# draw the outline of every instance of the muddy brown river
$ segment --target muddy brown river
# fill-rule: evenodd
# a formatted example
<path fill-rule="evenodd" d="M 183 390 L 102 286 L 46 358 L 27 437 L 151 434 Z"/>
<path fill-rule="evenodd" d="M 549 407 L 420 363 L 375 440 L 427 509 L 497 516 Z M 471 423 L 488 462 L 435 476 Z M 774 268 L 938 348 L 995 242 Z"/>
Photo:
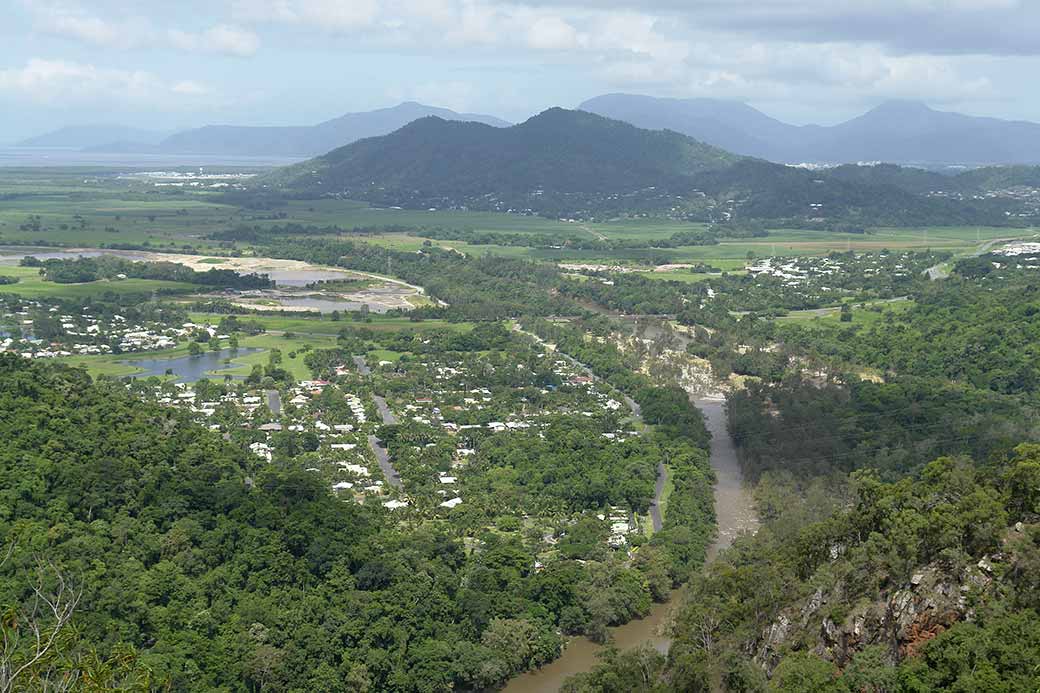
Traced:
<path fill-rule="evenodd" d="M 711 463 L 716 475 L 715 497 L 718 534 L 708 553 L 709 561 L 731 545 L 735 538 L 746 532 L 752 532 L 758 527 L 750 494 L 745 488 L 734 445 L 727 431 L 727 416 L 723 400 L 715 398 L 696 399 L 696 404 L 704 413 L 707 425 L 713 436 L 711 446 Z M 571 638 L 560 658 L 539 669 L 511 679 L 503 689 L 504 693 L 542 693 L 558 691 L 568 677 L 591 669 L 600 662 L 597 656 L 603 647 L 584 638 Z M 648 643 L 662 653 L 666 653 L 672 641 L 667 634 L 673 611 L 681 606 L 684 589 L 674 590 L 668 602 L 655 604 L 649 616 L 610 630 L 614 645 L 622 650 Z"/>

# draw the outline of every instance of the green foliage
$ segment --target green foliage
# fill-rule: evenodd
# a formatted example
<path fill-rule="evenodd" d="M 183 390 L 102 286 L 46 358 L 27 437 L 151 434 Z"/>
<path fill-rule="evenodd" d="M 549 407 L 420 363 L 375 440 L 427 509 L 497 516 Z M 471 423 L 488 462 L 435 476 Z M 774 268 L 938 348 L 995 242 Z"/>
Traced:
<path fill-rule="evenodd" d="M 135 262 L 111 255 L 105 255 L 98 257 L 82 257 L 74 259 L 49 259 L 41 262 L 41 271 L 49 281 L 61 284 L 93 282 L 102 279 L 132 278 L 183 282 L 223 288 L 246 289 L 268 288 L 274 284 L 266 275 L 254 274 L 240 274 L 232 270 L 214 269 L 198 272 L 181 264 L 170 262 Z"/>
<path fill-rule="evenodd" d="M 802 478 L 868 467 L 881 470 L 890 479 L 920 469 L 931 457 L 968 451 L 982 459 L 1008 450 L 1033 428 L 1032 413 L 1015 400 L 935 379 L 897 378 L 882 384 L 850 377 L 848 385 L 824 384 L 793 378 L 773 387 L 754 383 L 729 398 L 729 424 L 745 473 L 754 480 L 765 472 L 782 470 Z"/>
<path fill-rule="evenodd" d="M 844 508 L 833 509 L 827 519 L 789 524 L 781 518 L 768 518 L 756 536 L 739 543 L 691 582 L 689 598 L 679 618 L 668 671 L 657 681 L 663 690 L 705 690 L 705 682 L 718 682 L 712 688 L 725 691 L 764 690 L 765 682 L 752 675 L 745 652 L 760 652 L 782 621 L 781 614 L 801 613 L 801 622 L 789 622 L 783 635 L 771 642 L 769 690 L 786 691 L 1028 691 L 1040 684 L 1040 630 L 1035 610 L 1036 580 L 1027 576 L 1040 556 L 1036 524 L 1021 532 L 1013 527 L 1017 521 L 1036 522 L 1037 514 L 1018 508 L 1016 471 L 1033 466 L 1039 454 L 1035 446 L 1022 446 L 994 470 L 982 470 L 966 459 L 940 458 L 925 466 L 919 478 L 885 484 L 869 473 L 856 473 Z M 993 571 L 1000 587 L 975 594 L 972 611 L 958 610 L 952 626 L 927 642 L 914 642 L 912 633 L 888 634 L 868 621 L 861 623 L 861 641 L 831 643 L 825 658 L 815 649 L 825 618 L 836 619 L 839 625 L 867 603 L 886 603 L 909 585 L 912 574 L 928 565 L 954 583 L 984 555 L 1006 563 Z M 805 605 L 815 591 L 825 599 L 826 609 L 814 611 Z M 789 501 L 790 513 L 801 512 Z"/>
<path fill-rule="evenodd" d="M 808 327 L 791 326 L 783 329 L 779 334 L 789 344 L 809 347 L 817 352 L 845 362 L 865 365 L 906 375 L 947 378 L 997 392 L 1011 394 L 1032 394 L 1040 387 L 1040 281 L 1035 276 L 1023 275 L 992 282 L 951 279 L 922 285 L 914 295 L 914 304 L 906 311 L 887 313 L 883 319 L 869 326 L 823 334 Z"/>
<path fill-rule="evenodd" d="M 931 223 L 1008 223 L 1010 202 L 969 196 L 962 200 L 930 196 L 899 184 L 908 176 L 899 169 L 880 168 L 866 176 L 844 172 L 808 171 L 734 155 L 668 130 L 648 131 L 588 113 L 553 108 L 515 127 L 497 129 L 477 123 L 452 122 L 424 117 L 387 136 L 365 139 L 261 178 L 258 184 L 309 198 L 338 195 L 382 205 L 421 209 L 464 208 L 537 214 L 551 218 L 596 219 L 627 215 L 650 214 L 700 220 L 779 220 L 786 223 L 862 230 L 865 225 L 921 225 Z"/>

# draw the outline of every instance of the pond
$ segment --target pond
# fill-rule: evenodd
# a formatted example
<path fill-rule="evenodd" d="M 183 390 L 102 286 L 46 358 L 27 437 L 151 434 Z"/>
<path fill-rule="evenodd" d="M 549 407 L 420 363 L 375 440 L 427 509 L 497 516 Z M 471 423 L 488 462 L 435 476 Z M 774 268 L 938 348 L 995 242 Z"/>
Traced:
<path fill-rule="evenodd" d="M 259 272 L 268 274 L 271 279 L 280 287 L 303 287 L 321 281 L 342 281 L 350 278 L 354 275 L 342 271 L 315 269 L 258 269 Z"/>
<path fill-rule="evenodd" d="M 356 311 L 361 310 L 363 306 L 368 305 L 372 313 L 384 313 L 388 310 L 388 306 L 370 304 L 358 301 L 350 301 L 341 299 L 323 298 L 303 297 L 299 298 L 278 298 L 278 306 L 316 311 L 323 313 L 330 313 L 334 311 Z"/>
<path fill-rule="evenodd" d="M 136 373 L 131 377 L 142 378 L 166 375 L 168 370 L 174 374 L 177 382 L 194 382 L 203 378 L 215 377 L 219 378 L 223 377 L 219 371 L 235 368 L 238 364 L 224 363 L 227 359 L 234 358 L 261 350 L 256 348 L 240 348 L 236 350 L 224 349 L 218 352 L 206 352 L 197 356 L 186 355 L 161 358 L 128 359 L 120 362 L 141 369 L 141 372 Z M 231 376 L 239 379 L 243 376 Z"/>
<path fill-rule="evenodd" d="M 69 251 L 52 248 L 25 246 L 0 246 L 0 264 L 11 265 L 16 265 L 25 257 L 31 256 L 40 260 L 57 259 L 73 259 L 81 257 L 97 257 L 107 254 L 116 254 L 111 251 L 93 250 Z"/>

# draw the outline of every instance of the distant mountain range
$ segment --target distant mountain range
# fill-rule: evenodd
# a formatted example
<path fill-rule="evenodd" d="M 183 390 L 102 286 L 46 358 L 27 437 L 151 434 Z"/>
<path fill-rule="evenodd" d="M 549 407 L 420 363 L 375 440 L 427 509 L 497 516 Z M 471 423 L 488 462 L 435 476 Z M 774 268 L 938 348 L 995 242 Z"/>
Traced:
<path fill-rule="evenodd" d="M 89 148 L 102 146 L 116 142 L 132 142 L 148 147 L 156 145 L 170 134 L 150 131 L 119 125 L 103 124 L 93 125 L 69 126 L 20 141 L 16 146 L 25 147 L 38 147 Z"/>
<path fill-rule="evenodd" d="M 782 163 L 837 164 L 863 162 L 883 162 L 939 169 L 951 166 L 970 167 L 1013 164 L 1040 164 L 1040 124 L 978 117 L 938 111 L 918 102 L 889 101 L 854 119 L 832 126 L 786 124 L 740 102 L 710 99 L 672 99 L 612 93 L 583 102 L 578 109 L 650 130 L 670 130 L 732 153 Z M 473 122 L 503 129 L 510 124 L 493 116 L 457 112 L 407 101 L 395 107 L 348 114 L 311 126 L 244 126 L 214 125 L 168 134 L 114 125 L 72 126 L 22 141 L 19 146 L 80 148 L 91 152 L 312 158 L 362 139 L 387 135 L 419 119 L 433 116 L 443 120 Z"/>
<path fill-rule="evenodd" d="M 160 135 L 117 126 L 93 127 L 70 127 L 23 141 L 19 146 L 55 146 L 83 148 L 94 152 L 184 154 L 252 156 L 312 157 L 364 138 L 388 134 L 417 119 L 434 116 L 447 120 L 478 122 L 497 127 L 508 126 L 507 122 L 491 116 L 456 112 L 411 102 L 407 102 L 391 108 L 349 114 L 311 126 L 245 126 L 213 125 L 166 135 Z"/>
<path fill-rule="evenodd" d="M 993 200 L 958 197 L 959 177 L 895 167 L 843 167 L 826 171 L 812 171 L 734 154 L 670 130 L 649 130 L 587 112 L 553 108 L 510 128 L 496 128 L 473 122 L 451 122 L 435 117 L 422 118 L 388 135 L 361 140 L 305 162 L 277 170 L 256 180 L 257 192 L 274 189 L 296 197 L 335 196 L 409 208 L 461 208 L 536 214 L 559 218 L 590 219 L 649 214 L 716 222 L 750 219 L 787 220 L 794 224 L 908 225 L 934 223 L 1006 223 L 1004 206 Z M 944 195 L 929 194 L 943 188 Z"/>
<path fill-rule="evenodd" d="M 978 166 L 1000 164 L 1040 164 L 1040 124 L 971 116 L 934 110 L 922 103 L 907 101 L 889 101 L 856 118 L 834 126 L 794 126 L 770 117 L 744 103 L 710 99 L 672 99 L 612 93 L 581 103 L 580 109 L 652 129 L 670 129 L 736 153 L 784 163 L 817 163 L 832 164 L 879 161 L 901 164 L 932 166 L 957 165 Z"/>

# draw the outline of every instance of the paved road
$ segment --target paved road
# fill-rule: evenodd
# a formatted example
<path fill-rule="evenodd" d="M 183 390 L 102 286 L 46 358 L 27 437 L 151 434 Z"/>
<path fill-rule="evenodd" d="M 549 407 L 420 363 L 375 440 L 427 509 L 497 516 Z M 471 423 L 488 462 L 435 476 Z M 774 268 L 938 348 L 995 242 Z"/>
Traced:
<path fill-rule="evenodd" d="M 389 454 L 387 449 L 379 438 L 374 435 L 368 435 L 367 440 L 370 448 L 376 458 L 382 472 L 388 483 L 396 489 L 403 489 L 403 484 L 399 474 L 389 461 Z M 390 410 L 384 398 L 377 395 L 372 396 L 384 424 L 397 424 L 398 420 Z M 356 355 L 352 357 L 360 375 L 367 376 L 372 373 L 363 355 Z"/>
<path fill-rule="evenodd" d="M 375 456 L 384 476 L 389 484 L 398 489 L 402 489 L 403 485 L 399 474 L 389 462 L 389 455 L 387 450 L 379 439 L 374 435 L 368 435 L 368 441 L 370 448 Z"/>
<path fill-rule="evenodd" d="M 1019 238 L 1001 238 L 999 239 L 992 239 L 983 243 L 972 252 L 961 256 L 956 256 L 950 260 L 944 262 L 929 268 L 925 272 L 930 280 L 939 280 L 947 278 L 950 274 L 950 270 L 946 265 L 961 257 L 969 258 L 983 255 L 990 251 L 994 245 L 1012 242 Z"/>
<path fill-rule="evenodd" d="M 265 390 L 268 407 L 273 414 L 280 415 L 282 408 L 281 400 L 279 391 L 275 390 Z"/>
<path fill-rule="evenodd" d="M 591 368 L 569 355 L 561 351 L 552 352 L 563 358 L 576 367 L 580 369 L 588 376 L 597 381 L 603 380 L 593 372 Z M 641 406 L 628 396 L 618 392 L 622 399 L 637 419 L 641 419 Z M 525 335 L 541 345 L 545 346 L 545 341 L 535 334 L 522 329 L 519 324 L 515 324 L 513 328 L 515 332 Z"/>
<path fill-rule="evenodd" d="M 654 497 L 650 506 L 650 514 L 654 532 L 661 531 L 663 524 L 663 520 L 660 508 L 660 503 L 667 477 L 667 469 L 663 462 L 659 462 L 657 473 L 657 477 Z"/>
<path fill-rule="evenodd" d="M 608 240 L 606 236 L 600 232 L 597 231 L 586 225 L 581 225 L 580 228 L 587 232 L 595 238 L 600 241 L 606 241 Z"/>
<path fill-rule="evenodd" d="M 399 423 L 397 417 L 392 413 L 383 397 L 378 395 L 373 395 L 372 398 L 375 403 L 384 424 L 389 425 L 394 425 Z"/>
<path fill-rule="evenodd" d="M 365 376 L 371 375 L 371 368 L 367 364 L 365 357 L 362 355 L 356 355 L 352 357 L 360 375 Z"/>
<path fill-rule="evenodd" d="M 655 494 L 650 507 L 650 513 L 654 531 L 660 531 L 663 525 L 663 519 L 659 507 L 659 503 L 667 477 L 667 469 L 663 463 L 659 461 L 656 483 Z M 556 350 L 555 354 L 561 356 L 573 365 L 579 368 L 590 377 L 598 381 L 602 380 L 588 366 L 567 354 Z M 642 421 L 641 406 L 630 397 L 618 391 L 618 393 L 638 421 Z M 545 342 L 535 334 L 522 329 L 519 324 L 514 324 L 514 330 L 531 338 L 539 344 L 544 346 Z"/>

